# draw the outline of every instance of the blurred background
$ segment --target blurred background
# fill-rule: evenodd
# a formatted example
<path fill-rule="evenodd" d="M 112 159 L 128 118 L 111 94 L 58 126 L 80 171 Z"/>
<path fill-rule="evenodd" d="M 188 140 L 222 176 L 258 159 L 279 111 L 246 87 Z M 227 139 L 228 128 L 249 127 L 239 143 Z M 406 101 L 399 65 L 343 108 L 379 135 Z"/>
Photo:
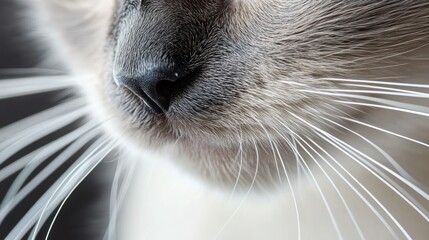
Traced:
<path fill-rule="evenodd" d="M 72 239 L 89 240 L 102 239 L 107 224 L 108 204 L 110 185 L 110 174 L 114 167 L 115 163 L 111 161 L 105 161 L 80 185 L 63 208 L 55 224 L 49 239 L 58 239 L 65 240 Z M 0 81 L 4 79 L 31 76 L 35 74 L 27 70 L 19 70 L 19 68 L 31 68 L 37 66 L 42 60 L 40 50 L 25 32 L 22 21 L 21 12 L 16 0 L 0 0 Z M 0 128 L 8 124 L 54 105 L 58 98 L 58 93 L 46 93 L 14 98 L 0 101 Z M 63 167 L 33 193 L 9 215 L 4 222 L 0 223 L 0 239 L 4 239 L 8 232 L 14 227 L 17 222 L 40 195 L 67 166 Z M 50 141 L 63 132 L 59 131 L 19 153 L 7 162 L 10 162 L 29 151 Z M 1 200 L 16 175 L 0 182 L 0 200 Z M 45 239 L 43 235 L 47 226 L 37 239 Z"/>

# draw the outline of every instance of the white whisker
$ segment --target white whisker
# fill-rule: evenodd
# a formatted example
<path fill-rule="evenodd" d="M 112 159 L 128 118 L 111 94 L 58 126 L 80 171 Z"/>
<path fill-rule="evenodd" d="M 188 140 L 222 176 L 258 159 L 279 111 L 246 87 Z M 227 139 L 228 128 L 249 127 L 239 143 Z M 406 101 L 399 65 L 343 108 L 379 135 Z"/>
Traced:
<path fill-rule="evenodd" d="M 367 90 L 347 89 L 319 89 L 320 92 L 333 93 L 349 93 L 370 94 L 374 94 L 385 95 L 396 96 L 405 97 L 420 98 L 429 99 L 429 94 L 422 93 L 418 92 L 406 91 L 385 91 Z"/>
<path fill-rule="evenodd" d="M 307 163 L 299 152 L 297 148 L 293 148 L 295 149 L 292 151 L 296 151 L 302 162 L 306 168 L 320 194 L 321 197 L 328 212 L 328 214 L 333 225 L 337 235 L 339 239 L 344 239 L 341 232 L 335 217 L 329 204 L 316 178 L 313 174 L 310 168 Z M 302 146 L 298 140 L 296 140 L 299 146 L 303 147 Z M 311 153 L 310 156 L 312 157 Z M 294 138 L 294 136 L 291 137 Z"/>
<path fill-rule="evenodd" d="M 347 212 L 351 219 L 361 239 L 365 239 L 365 238 L 358 224 L 345 199 L 336 185 L 332 179 L 326 172 L 322 166 L 320 164 L 308 150 L 302 145 L 301 146 L 304 150 L 311 158 L 314 162 L 319 168 L 326 177 L 330 183 L 333 187 L 345 207 Z M 323 159 L 323 156 L 319 153 L 310 145 L 303 139 L 298 135 L 294 135 L 297 137 L 302 141 L 314 152 L 321 158 Z"/>
<path fill-rule="evenodd" d="M 106 233 L 104 237 L 105 240 L 112 240 L 116 239 L 116 227 L 118 214 L 125 200 L 125 196 L 128 189 L 133 176 L 134 171 L 136 162 L 134 160 L 122 159 L 118 159 L 118 166 L 117 166 L 112 186 L 110 199 L 110 203 L 109 222 L 108 227 Z M 120 180 L 122 177 L 122 184 L 120 184 Z"/>
<path fill-rule="evenodd" d="M 0 83 L 0 99 L 3 99 L 28 95 L 38 93 L 48 92 L 58 90 L 69 88 L 75 86 L 76 82 L 76 77 L 64 76 L 44 76 L 40 77 L 33 77 L 13 79 L 3 79 Z"/>
<path fill-rule="evenodd" d="M 35 124 L 42 123 L 46 121 L 74 110 L 81 108 L 84 104 L 81 99 L 71 99 L 63 103 L 59 103 L 55 106 L 32 115 L 23 119 L 16 121 L 9 125 L 5 126 L 0 129 L 0 140 L 2 141 L 10 138 L 10 135 L 15 135 L 18 129 L 27 129 L 35 125 Z"/>
<path fill-rule="evenodd" d="M 324 131 L 298 116 L 293 113 L 289 113 L 293 116 L 301 121 L 302 121 L 315 130 L 320 133 L 323 134 L 322 138 L 331 143 L 331 140 L 337 143 L 341 143 L 348 148 L 354 150 L 352 151 L 361 152 L 346 143 L 335 137 L 325 131 Z M 342 148 L 334 144 L 332 145 L 337 148 L 348 156 L 354 160 L 380 180 L 401 196 L 404 196 L 382 178 L 365 165 L 360 162 L 357 158 Z M 408 233 L 398 221 L 385 207 L 379 200 L 374 197 L 373 199 L 377 202 L 377 203 L 389 217 L 401 231 L 407 239 L 412 239 Z M 419 209 L 415 207 L 412 203 L 408 203 L 412 206 L 420 213 Z"/>
<path fill-rule="evenodd" d="M 9 233 L 5 239 L 6 240 L 17 240 L 21 239 L 32 226 L 37 222 L 41 223 L 45 221 L 46 216 L 41 220 L 43 209 L 53 212 L 57 205 L 61 200 L 61 198 L 67 195 L 70 189 L 70 187 L 65 186 L 58 191 L 58 196 L 55 198 L 51 198 L 56 190 L 67 178 L 70 185 L 83 179 L 90 171 L 91 167 L 98 164 L 98 158 L 94 161 L 91 160 L 96 152 L 100 155 L 99 147 L 108 140 L 100 139 L 90 146 L 72 165 L 59 179 L 55 181 L 47 191 L 36 202 L 26 213 Z M 49 200 L 50 198 L 52 201 L 48 209 L 45 209 L 46 204 Z M 71 175 L 75 176 L 73 178 L 67 177 Z M 33 230 L 33 234 L 38 231 Z"/>
<path fill-rule="evenodd" d="M 355 87 L 367 89 L 375 89 L 379 90 L 390 91 L 406 93 L 420 95 L 426 96 L 429 95 L 428 93 L 424 92 L 415 91 L 403 89 L 401 88 L 388 87 L 382 86 L 376 86 L 365 84 L 361 84 L 346 83 L 340 85 L 350 87 Z"/>
<path fill-rule="evenodd" d="M 234 194 L 237 189 L 240 179 L 242 173 L 243 161 L 243 143 L 242 130 L 240 130 L 240 134 L 239 147 L 238 153 L 236 157 L 236 159 L 239 155 L 240 157 L 239 169 L 238 171 L 236 180 L 233 188 L 229 197 L 230 200 L 232 198 Z"/>
<path fill-rule="evenodd" d="M 298 204 L 296 198 L 295 192 L 292 186 L 291 180 L 287 171 L 285 164 L 283 160 L 280 152 L 277 146 L 274 141 L 274 147 L 279 158 L 288 184 L 289 188 L 290 189 L 293 202 L 295 209 L 296 220 L 297 226 L 298 236 L 298 240 L 302 239 L 301 238 L 301 220 L 300 220 Z M 281 136 L 282 138 L 285 136 Z"/>
<path fill-rule="evenodd" d="M 406 140 L 413 142 L 426 147 L 429 147 L 429 144 L 426 143 L 403 135 L 397 133 L 375 126 L 350 118 L 346 117 L 339 117 L 342 119 L 356 123 L 373 129 L 389 134 Z"/>
<path fill-rule="evenodd" d="M 322 156 L 322 160 L 346 183 L 365 204 L 376 216 L 388 230 L 395 239 L 399 239 L 398 237 L 390 225 L 374 206 L 357 190 L 355 186 L 354 186 L 328 161 L 324 158 Z M 317 147 L 325 154 L 331 159 L 355 182 L 372 198 L 374 197 L 372 193 L 358 180 L 346 169 L 331 155 L 324 149 L 318 144 L 310 138 L 306 138 Z M 330 144 L 334 144 L 330 142 L 325 139 L 325 141 L 329 142 Z M 318 135 L 324 139 L 323 137 L 318 134 Z"/>
<path fill-rule="evenodd" d="M 361 238 L 361 239 L 365 239 L 362 232 L 355 219 L 349 207 L 344 198 L 337 187 L 333 181 L 320 165 L 317 161 L 307 150 L 301 143 L 300 145 L 304 150 L 314 161 L 319 167 L 326 176 L 335 190 L 339 196 L 344 205 L 356 228 Z M 301 140 L 307 145 L 316 153 L 320 156 L 321 156 L 318 152 L 313 149 L 310 145 L 297 134 L 288 127 L 285 125 L 280 121 L 279 120 L 280 124 L 281 124 L 287 128 L 289 132 L 293 134 L 293 135 Z M 276 132 L 289 144 L 291 144 L 288 139 L 283 136 L 280 132 Z M 293 152 L 297 152 L 296 147 L 293 147 Z M 339 232 L 340 233 L 339 229 L 340 228 L 336 229 L 338 235 Z M 299 153 L 295 153 L 298 154 L 300 154 Z"/>
<path fill-rule="evenodd" d="M 19 189 L 26 179 L 27 176 L 31 173 L 31 169 L 27 172 L 22 172 L 14 182 L 7 194 L 2 203 L 2 207 L 0 213 L 0 222 L 2 222 L 6 216 L 8 214 L 32 191 L 40 184 L 62 164 L 72 155 L 85 144 L 89 142 L 93 138 L 97 135 L 97 132 L 90 132 L 90 133 L 83 135 L 82 134 L 82 138 L 75 142 L 68 148 L 51 162 L 39 173 L 21 189 Z"/>
<path fill-rule="evenodd" d="M 226 227 L 232 220 L 236 215 L 242 207 L 244 203 L 247 199 L 251 192 L 255 184 L 257 178 L 259 167 L 259 151 L 255 139 L 253 139 L 254 147 L 255 147 L 256 161 L 255 172 L 250 186 L 249 187 L 248 191 L 245 194 L 243 198 L 240 202 L 238 206 L 231 215 L 226 221 L 215 236 L 214 235 L 214 239 L 218 239 L 221 234 Z"/>
<path fill-rule="evenodd" d="M 384 109 L 397 111 L 407 113 L 409 113 L 422 116 L 429 117 L 429 112 L 423 112 L 412 110 L 402 108 L 386 106 L 385 105 L 375 104 L 360 102 L 345 101 L 339 100 L 332 100 L 334 101 L 342 104 L 351 105 L 355 105 L 371 107 L 379 108 Z"/>
<path fill-rule="evenodd" d="M 406 179 L 407 178 L 412 180 L 413 181 L 417 182 L 414 178 L 407 173 L 393 158 L 377 145 L 371 141 L 367 138 L 356 132 L 344 126 L 329 119 L 322 117 L 325 120 L 337 126 L 350 132 L 364 140 L 364 141 L 368 143 L 384 156 L 393 166 L 399 173 L 400 171 L 400 175 L 399 175 L 388 168 L 386 167 L 382 164 L 376 161 L 372 162 L 375 164 L 392 175 L 411 188 L 427 200 L 429 196 L 425 191 L 418 187 L 413 183 Z M 405 176 L 406 178 L 403 177 Z"/>
<path fill-rule="evenodd" d="M 1 69 L 0 70 L 0 75 L 11 75 L 15 76 L 24 75 L 36 75 L 41 74 L 48 75 L 46 74 L 58 75 L 62 73 L 61 71 L 53 69 L 43 68 L 3 68 Z"/>
<path fill-rule="evenodd" d="M 50 143 L 37 152 L 26 165 L 25 167 L 16 178 L 2 201 L 0 209 L 4 208 L 5 204 L 13 199 L 18 204 L 21 197 L 17 196 L 18 191 L 33 171 L 57 151 L 71 143 L 71 145 L 53 160 L 31 181 L 27 185 L 27 186 L 20 191 L 20 195 L 23 195 L 22 198 L 36 187 L 48 176 L 82 147 L 98 134 L 98 130 L 86 133 L 94 127 L 96 123 L 89 123 Z M 0 222 L 2 222 L 3 217 L 0 213 Z M 22 194 L 27 191 L 25 189 L 29 189 L 26 194 Z M 2 174 L 2 170 L 0 170 L 0 177 Z M 36 181 L 39 177 L 41 181 Z M 12 173 L 4 173 L 9 175 Z M 19 159 L 15 161 L 21 160 Z"/>
<path fill-rule="evenodd" d="M 75 190 L 86 177 L 98 164 L 100 162 L 115 148 L 115 144 L 109 143 L 105 148 L 101 149 L 99 153 L 97 153 L 96 158 L 96 164 L 93 164 L 90 168 L 88 172 L 82 177 L 80 177 L 80 180 L 76 183 L 72 187 L 62 201 L 55 214 L 48 229 L 48 231 L 45 237 L 45 240 L 48 240 L 50 233 L 52 230 L 54 224 L 61 210 L 68 199 Z M 39 222 L 38 222 L 35 227 L 35 234 L 37 229 L 37 226 L 41 223 Z M 43 210 L 40 218 L 41 220 L 45 211 L 46 210 Z M 45 209 L 47 208 L 51 200 L 49 200 L 45 207 Z M 36 234 L 33 235 L 33 240 L 35 240 L 36 236 Z M 64 179 L 63 183 L 64 183 L 68 180 Z M 72 175 L 70 175 L 70 178 L 75 177 Z M 55 192 L 53 195 L 54 196 Z"/>
<path fill-rule="evenodd" d="M 375 102 L 383 104 L 387 104 L 385 105 L 375 104 L 369 103 L 338 100 L 333 99 L 332 101 L 335 102 L 347 105 L 355 105 L 362 106 L 373 107 L 396 111 L 400 112 L 409 113 L 422 116 L 429 117 L 429 108 L 424 106 L 417 105 L 411 104 L 395 101 L 373 97 L 361 95 L 341 93 L 328 92 L 308 90 L 302 90 L 300 91 L 314 93 L 316 94 L 333 96 L 345 98 L 351 98 L 358 99 Z"/>
<path fill-rule="evenodd" d="M 338 82 L 343 82 L 362 83 L 375 84 L 382 85 L 399 86 L 417 88 L 429 88 L 429 85 L 427 84 L 417 84 L 413 83 L 397 82 L 382 81 L 368 80 L 351 79 L 337 78 L 323 78 L 323 80 L 333 81 Z"/>
<path fill-rule="evenodd" d="M 62 128 L 83 117 L 87 112 L 89 108 L 81 108 L 54 118 L 37 124 L 23 131 L 17 133 L 11 138 L 5 141 L 0 144 L 0 151 L 2 151 L 0 158 L 0 164 L 1 164 L 25 147 L 50 134 Z"/>
<path fill-rule="evenodd" d="M 280 183 L 282 183 L 282 180 L 278 163 L 278 161 L 273 144 L 273 140 L 274 141 L 267 130 L 264 126 L 257 118 L 253 118 L 261 127 L 265 133 L 265 135 L 266 135 L 272 151 L 275 164 L 279 180 Z"/>

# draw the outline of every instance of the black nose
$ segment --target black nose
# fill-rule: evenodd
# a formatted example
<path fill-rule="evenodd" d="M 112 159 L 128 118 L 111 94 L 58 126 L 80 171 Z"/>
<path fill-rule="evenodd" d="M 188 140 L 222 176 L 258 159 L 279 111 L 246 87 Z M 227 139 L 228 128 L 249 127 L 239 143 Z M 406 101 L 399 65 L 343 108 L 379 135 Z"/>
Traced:
<path fill-rule="evenodd" d="M 147 70 L 142 74 L 135 76 L 116 76 L 116 83 L 120 86 L 126 87 L 137 96 L 152 110 L 157 113 L 163 113 L 167 112 L 170 106 L 172 97 L 179 87 L 178 80 L 182 78 L 186 75 L 182 69 L 153 68 L 155 69 Z"/>

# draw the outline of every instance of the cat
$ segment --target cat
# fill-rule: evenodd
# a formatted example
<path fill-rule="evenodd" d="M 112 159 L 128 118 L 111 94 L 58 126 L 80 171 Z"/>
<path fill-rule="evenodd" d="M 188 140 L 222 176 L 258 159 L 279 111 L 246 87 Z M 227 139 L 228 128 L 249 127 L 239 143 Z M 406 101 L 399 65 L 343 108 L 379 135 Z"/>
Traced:
<path fill-rule="evenodd" d="M 70 77 L 41 79 L 30 84 L 40 91 L 69 87 L 77 97 L 64 103 L 43 117 L 32 119 L 51 123 L 54 129 L 83 116 L 87 119 L 69 142 L 78 146 L 86 144 L 98 134 L 103 133 L 69 172 L 42 198 L 29 219 L 24 218 L 5 239 L 21 239 L 29 230 L 35 239 L 41 226 L 82 179 L 113 149 L 120 152 L 118 176 L 114 185 L 110 225 L 105 237 L 112 239 L 424 239 L 429 235 L 428 154 L 428 76 L 429 2 L 422 0 L 341 1 L 247 0 L 179 0 L 175 1 L 131 0 L 33 0 L 27 3 L 30 29 L 35 29 L 34 35 L 50 50 L 49 57 L 66 69 Z M 14 96 L 32 91 L 15 87 L 10 90 Z M 13 190 L 8 199 L 13 202 L 22 190 Z M 28 125 L 24 135 L 36 132 Z M 21 171 L 32 172 L 31 163 Z M 17 128 L 4 129 L 3 136 Z"/>

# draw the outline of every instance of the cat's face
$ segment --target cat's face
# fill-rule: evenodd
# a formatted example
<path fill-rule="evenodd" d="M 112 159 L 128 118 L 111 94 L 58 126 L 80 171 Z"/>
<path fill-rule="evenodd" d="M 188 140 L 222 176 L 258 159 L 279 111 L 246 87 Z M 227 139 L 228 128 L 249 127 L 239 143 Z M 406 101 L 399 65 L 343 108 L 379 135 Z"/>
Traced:
<path fill-rule="evenodd" d="M 81 83 L 82 88 L 101 111 L 101 119 L 107 119 L 108 125 L 120 137 L 138 147 L 162 150 L 167 145 L 181 156 L 211 168 L 214 172 L 234 175 L 236 170 L 233 163 L 238 153 L 246 156 L 247 166 L 254 166 L 257 160 L 269 170 L 272 164 L 269 148 L 274 144 L 285 151 L 290 134 L 312 134 L 308 124 L 323 126 L 325 116 L 346 114 L 347 110 L 335 103 L 333 95 L 317 93 L 319 89 L 336 89 L 341 87 L 326 78 L 365 75 L 368 68 L 389 65 L 395 61 L 392 57 L 422 44 L 420 36 L 427 36 L 429 8 L 427 1 L 345 1 L 233 0 L 132 0 L 86 1 L 80 0 L 69 4 L 46 1 L 44 6 L 50 25 L 56 29 L 56 42 L 61 44 L 75 69 L 96 75 L 92 83 Z"/>

